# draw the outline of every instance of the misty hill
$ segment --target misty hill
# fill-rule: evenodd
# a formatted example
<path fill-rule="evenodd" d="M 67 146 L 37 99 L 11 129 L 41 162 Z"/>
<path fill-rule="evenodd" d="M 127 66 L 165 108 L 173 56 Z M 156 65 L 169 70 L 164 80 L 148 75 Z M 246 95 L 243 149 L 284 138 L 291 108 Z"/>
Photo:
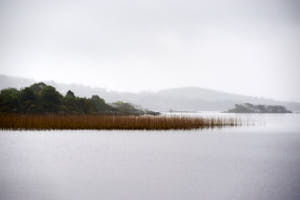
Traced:
<path fill-rule="evenodd" d="M 292 111 L 300 111 L 300 103 L 296 102 L 283 102 L 270 99 L 260 98 L 228 93 L 195 87 L 190 87 L 167 89 L 156 92 L 146 92 L 134 93 L 110 91 L 103 88 L 97 88 L 76 84 L 63 84 L 50 81 L 45 81 L 46 84 L 54 86 L 60 92 L 65 94 L 70 89 L 79 96 L 84 97 L 89 97 L 93 94 L 97 94 L 108 102 L 123 101 L 132 103 L 135 105 L 152 110 L 159 111 L 167 111 L 171 110 L 180 111 L 224 111 L 234 107 L 235 104 L 242 104 L 246 102 L 254 104 L 281 105 Z M 10 87 L 14 87 L 18 88 L 26 86 L 35 82 L 34 80 L 0 75 L 0 89 Z"/>

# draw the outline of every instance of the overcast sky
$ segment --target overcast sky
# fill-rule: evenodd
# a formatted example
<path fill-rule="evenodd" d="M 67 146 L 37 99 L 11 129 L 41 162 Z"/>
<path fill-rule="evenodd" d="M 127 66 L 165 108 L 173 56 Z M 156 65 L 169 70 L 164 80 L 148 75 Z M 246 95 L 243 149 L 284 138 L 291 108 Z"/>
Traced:
<path fill-rule="evenodd" d="M 76 1 L 52 0 L 46 1 L 38 0 L 34 1 L 28 0 L 0 0 L 0 73 L 40 80 L 52 80 L 65 83 L 80 83 L 92 86 L 104 87 L 112 90 L 127 91 L 156 90 L 172 87 L 195 86 L 260 97 L 260 96 L 283 100 L 291 100 L 300 101 L 300 0 L 216 0 L 205 1 L 195 0 L 154 0 L 138 1 L 122 0 L 96 1 L 88 0 Z"/>

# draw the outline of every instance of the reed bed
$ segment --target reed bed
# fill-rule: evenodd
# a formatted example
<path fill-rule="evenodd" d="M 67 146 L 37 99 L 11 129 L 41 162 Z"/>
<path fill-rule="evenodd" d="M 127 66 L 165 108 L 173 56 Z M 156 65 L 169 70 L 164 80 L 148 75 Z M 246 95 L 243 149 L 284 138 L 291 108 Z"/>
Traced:
<path fill-rule="evenodd" d="M 5 130 L 162 130 L 181 129 L 183 130 L 198 129 L 219 128 L 231 126 L 232 127 L 241 125 L 240 119 L 232 118 L 212 118 L 173 116 L 170 117 L 166 116 L 130 116 L 108 115 L 39 115 L 17 114 L 0 114 L 0 129 Z"/>

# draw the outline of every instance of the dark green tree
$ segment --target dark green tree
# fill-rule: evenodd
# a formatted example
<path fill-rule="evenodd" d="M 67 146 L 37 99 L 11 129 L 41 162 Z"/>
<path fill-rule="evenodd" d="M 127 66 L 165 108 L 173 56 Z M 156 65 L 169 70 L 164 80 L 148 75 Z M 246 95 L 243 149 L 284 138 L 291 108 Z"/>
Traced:
<path fill-rule="evenodd" d="M 93 107 L 96 112 L 102 112 L 110 110 L 113 110 L 113 108 L 105 103 L 104 99 L 101 98 L 97 95 L 93 95 L 90 100 Z"/>
<path fill-rule="evenodd" d="M 40 92 L 40 98 L 43 109 L 46 112 L 52 113 L 53 112 L 55 113 L 61 111 L 62 101 L 63 97 L 62 96 L 59 92 L 57 92 L 55 88 L 51 86 L 45 86 Z"/>
<path fill-rule="evenodd" d="M 37 94 L 38 94 L 46 87 L 48 86 L 44 83 L 42 82 L 38 83 L 36 83 L 30 86 L 30 87 L 36 95 Z"/>
<path fill-rule="evenodd" d="M 20 93 L 17 89 L 11 88 L 7 88 L 9 89 L 5 89 L 1 90 L 0 97 L 0 112 L 20 112 Z"/>
<path fill-rule="evenodd" d="M 69 92 L 67 92 L 65 97 L 68 98 L 75 98 L 75 97 L 74 93 L 70 90 L 67 91 Z"/>
<path fill-rule="evenodd" d="M 32 88 L 28 87 L 26 87 L 20 91 L 20 102 L 21 112 L 28 113 L 38 113 L 42 111 L 39 101 L 39 99 L 38 95 L 34 92 Z"/>

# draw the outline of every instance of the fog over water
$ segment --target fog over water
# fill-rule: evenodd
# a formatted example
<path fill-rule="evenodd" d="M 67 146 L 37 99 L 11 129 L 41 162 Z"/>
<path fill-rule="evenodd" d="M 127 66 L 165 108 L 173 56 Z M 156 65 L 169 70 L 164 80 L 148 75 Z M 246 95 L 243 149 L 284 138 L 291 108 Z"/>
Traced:
<path fill-rule="evenodd" d="M 141 199 L 150 200 L 154 199 L 175 200 L 189 199 L 194 200 L 202 199 L 211 200 L 219 199 L 268 200 L 300 200 L 300 156 L 300 114 L 275 114 L 255 115 L 235 115 L 241 119 L 256 123 L 256 126 L 245 126 L 237 128 L 229 128 L 209 130 L 177 131 L 0 131 L 0 199 L 17 200 L 25 199 L 38 200 L 43 199 L 48 200 L 105 199 L 109 200 L 126 199 L 136 200 Z M 201 116 L 232 116 L 232 114 L 200 113 Z M 197 114 L 188 114 L 194 116 Z"/>

